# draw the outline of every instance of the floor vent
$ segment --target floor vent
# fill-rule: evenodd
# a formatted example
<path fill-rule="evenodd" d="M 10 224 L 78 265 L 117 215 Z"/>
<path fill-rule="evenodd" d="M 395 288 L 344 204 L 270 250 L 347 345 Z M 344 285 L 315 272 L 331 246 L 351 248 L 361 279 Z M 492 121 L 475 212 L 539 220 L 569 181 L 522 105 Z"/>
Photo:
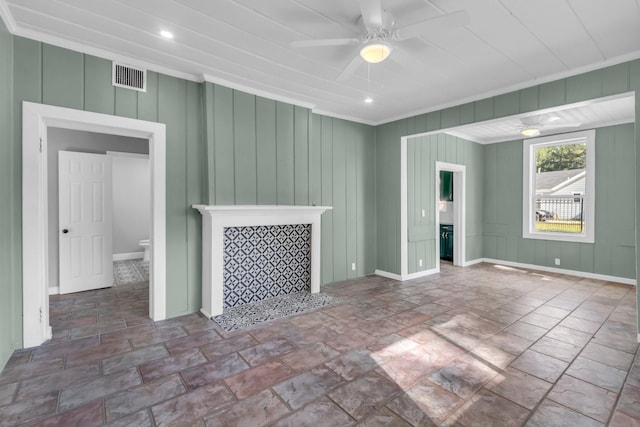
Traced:
<path fill-rule="evenodd" d="M 136 90 L 137 91 L 146 92 L 146 70 L 132 67 L 130 66 L 113 62 L 112 75 L 112 83 L 114 86 Z"/>

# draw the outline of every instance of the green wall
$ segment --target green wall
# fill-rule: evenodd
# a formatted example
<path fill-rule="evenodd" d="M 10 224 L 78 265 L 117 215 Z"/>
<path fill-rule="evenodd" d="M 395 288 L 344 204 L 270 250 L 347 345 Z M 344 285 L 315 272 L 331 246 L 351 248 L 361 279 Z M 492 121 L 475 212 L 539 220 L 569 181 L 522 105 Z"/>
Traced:
<path fill-rule="evenodd" d="M 0 205 L 0 367 L 4 366 L 14 349 L 21 347 L 22 340 L 21 331 L 22 327 L 21 314 L 21 266 L 19 254 L 21 249 L 20 238 L 20 221 L 15 201 L 19 200 L 20 184 L 20 169 L 16 166 L 19 160 L 19 151 L 13 142 L 13 120 L 12 103 L 13 81 L 13 39 L 0 19 L 0 182 L 0 199 L 4 201 Z"/>
<path fill-rule="evenodd" d="M 640 92 L 640 59 L 489 98 L 380 125 L 376 129 L 376 151 L 377 155 L 376 198 L 378 212 L 377 223 L 377 269 L 400 275 L 400 139 L 404 136 L 450 128 L 459 125 L 498 118 L 635 90 Z M 483 214 L 486 220 L 482 228 L 483 238 L 483 257 L 510 260 L 500 254 L 509 252 L 511 248 L 499 249 L 497 240 L 493 245 L 494 238 L 498 235 L 515 235 L 517 226 L 509 223 L 510 230 L 500 229 L 504 224 L 501 219 L 495 220 L 491 213 L 491 209 L 500 210 L 503 206 L 485 202 L 483 206 Z M 506 168 L 521 167 L 522 156 L 513 150 L 522 142 L 516 142 L 501 149 L 484 145 L 483 181 L 489 186 L 498 159 L 502 167 L 503 162 L 513 163 Z M 579 263 L 563 263 L 562 267 L 577 266 L 579 271 L 624 271 L 623 277 L 628 277 L 630 271 L 635 270 L 635 266 L 613 267 L 618 261 L 608 261 L 601 257 L 611 257 L 603 250 L 594 251 L 593 266 L 588 266 L 588 255 Z M 635 249 L 636 241 L 630 249 L 626 242 L 619 242 L 619 248 L 612 250 L 617 255 L 622 252 L 622 259 Z M 502 183 L 517 192 L 521 206 L 521 172 L 518 180 Z M 637 184 L 634 189 L 629 183 L 628 189 L 632 192 L 636 205 L 631 215 L 635 218 L 635 213 L 640 206 L 640 197 L 636 197 Z M 521 259 L 534 260 L 533 264 L 548 266 L 547 260 L 541 261 L 539 257 L 526 256 Z M 640 146 L 640 136 L 632 125 L 634 143 L 632 148 Z M 640 104 L 636 95 L 636 122 L 640 123 Z M 638 227 L 635 219 L 630 223 L 624 225 L 628 228 Z M 493 150 L 499 150 L 500 158 L 490 155 Z M 629 182 L 638 182 L 640 175 L 636 174 Z M 633 167 L 640 166 L 640 155 Z M 484 253 L 494 246 L 498 247 L 495 251 Z M 512 237 L 509 245 L 514 246 Z"/>
<path fill-rule="evenodd" d="M 167 313 L 169 317 L 196 311 L 200 300 L 200 278 L 199 261 L 201 249 L 193 243 L 199 239 L 200 231 L 198 213 L 189 208 L 190 204 L 203 202 L 203 186 L 202 179 L 204 164 L 201 160 L 204 149 L 201 134 L 202 98 L 199 84 L 151 72 L 147 79 L 147 92 L 139 92 L 116 88 L 111 85 L 111 61 L 60 48 L 19 37 L 14 37 L 14 118 L 14 145 L 21 148 L 21 104 L 23 100 L 95 112 L 165 123 L 167 132 L 167 163 L 166 168 L 167 198 L 166 202 L 167 240 Z"/>
<path fill-rule="evenodd" d="M 629 153 L 634 153 L 634 124 L 627 124 L 596 129 L 595 206 L 595 244 L 563 242 L 522 238 L 523 213 L 522 209 L 523 151 L 522 141 L 516 141 L 487 145 L 484 152 L 485 165 L 484 188 L 484 228 L 483 253 L 485 258 L 496 259 L 556 268 L 554 258 L 561 258 L 560 268 L 627 278 L 635 278 L 635 256 L 634 225 L 635 202 L 634 198 L 635 160 Z"/>
<path fill-rule="evenodd" d="M 211 204 L 323 205 L 334 207 L 322 215 L 322 283 L 329 283 L 370 274 L 375 270 L 375 154 L 374 127 L 313 114 L 309 109 L 256 96 L 211 83 L 204 83 L 206 159 L 210 167 L 206 168 L 205 184 L 207 201 Z M 356 263 L 356 270 L 351 269 L 351 263 Z"/>
<path fill-rule="evenodd" d="M 408 274 L 435 268 L 436 253 L 435 214 L 436 197 L 439 201 L 439 195 L 435 192 L 436 161 L 465 165 L 466 178 L 465 223 L 465 261 L 482 258 L 483 196 L 483 146 L 479 144 L 449 135 L 441 134 L 430 135 L 410 138 L 407 143 L 407 178 L 408 270 Z M 419 259 L 425 260 L 423 267 L 419 267 Z M 422 210 L 426 212 L 422 218 Z"/>
<path fill-rule="evenodd" d="M 0 366 L 4 365 L 13 350 L 22 346 L 21 228 L 21 102 L 27 101 L 164 123 L 167 131 L 167 198 L 166 202 L 167 240 L 167 317 L 199 311 L 201 295 L 201 217 L 191 204 L 264 204 L 329 205 L 335 208 L 323 216 L 322 245 L 322 282 L 327 283 L 370 274 L 375 270 L 375 148 L 373 127 L 314 114 L 308 109 L 259 97 L 210 83 L 198 83 L 149 72 L 145 94 L 111 86 L 111 61 L 10 35 L 3 25 L 0 29 L 0 82 L 3 92 L 0 101 L 0 120 L 3 128 L 0 150 L 0 193 L 7 202 L 0 209 L 0 266 L 4 274 L 0 276 Z"/>

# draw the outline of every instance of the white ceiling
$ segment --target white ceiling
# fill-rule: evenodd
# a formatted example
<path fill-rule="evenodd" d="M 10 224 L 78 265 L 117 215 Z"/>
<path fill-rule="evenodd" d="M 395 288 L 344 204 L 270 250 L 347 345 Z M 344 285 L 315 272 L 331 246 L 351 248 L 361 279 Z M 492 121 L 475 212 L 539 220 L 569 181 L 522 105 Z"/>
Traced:
<path fill-rule="evenodd" d="M 451 28 L 399 43 L 397 51 L 412 52 L 412 66 L 401 66 L 391 58 L 381 63 L 368 66 L 362 61 L 354 75 L 344 81 L 336 79 L 357 53 L 358 46 L 293 48 L 288 45 L 293 41 L 320 38 L 359 37 L 356 23 L 361 13 L 357 0 L 0 0 L 0 13 L 7 27 L 15 34 L 174 75 L 195 80 L 208 80 L 257 94 L 309 107 L 317 112 L 371 124 L 377 124 L 470 101 L 640 57 L 640 0 L 382 0 L 383 7 L 394 16 L 398 27 L 459 10 L 468 11 L 470 21 L 465 27 Z M 176 35 L 173 40 L 164 39 L 158 33 L 164 29 Z M 375 100 L 369 105 L 362 101 L 369 95 Z"/>
<path fill-rule="evenodd" d="M 468 140 L 484 144 L 523 139 L 521 131 L 526 128 L 534 128 L 539 130 L 542 136 L 634 122 L 635 118 L 635 97 L 632 93 L 596 99 L 507 117 L 464 125 L 444 132 Z"/>

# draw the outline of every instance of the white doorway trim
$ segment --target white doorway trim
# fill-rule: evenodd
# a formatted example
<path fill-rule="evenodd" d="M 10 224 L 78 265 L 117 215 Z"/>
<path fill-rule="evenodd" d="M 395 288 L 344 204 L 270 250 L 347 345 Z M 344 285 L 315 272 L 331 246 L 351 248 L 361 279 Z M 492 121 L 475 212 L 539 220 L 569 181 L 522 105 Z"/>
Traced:
<path fill-rule="evenodd" d="M 408 280 L 440 272 L 439 247 L 439 208 L 438 204 L 439 198 L 435 196 L 435 207 L 436 211 L 434 237 L 436 241 L 435 268 L 410 274 L 408 272 L 408 176 L 408 141 L 412 138 L 441 133 L 445 130 L 439 130 L 404 136 L 401 137 L 400 154 L 400 179 L 401 190 L 400 195 L 400 272 L 399 276 L 394 275 L 388 276 L 398 280 Z M 454 195 L 459 193 L 460 197 L 454 197 L 454 266 L 466 266 L 465 257 L 465 230 L 466 214 L 465 209 L 466 191 L 466 169 L 464 165 L 446 163 L 436 161 L 436 195 L 438 194 L 439 172 L 438 167 L 442 167 L 442 170 L 449 170 L 454 172 Z M 376 271 L 376 274 L 384 274 L 385 272 Z"/>
<path fill-rule="evenodd" d="M 149 148 L 152 200 L 151 231 L 152 246 L 150 266 L 149 291 L 150 316 L 154 321 L 166 319 L 166 129 L 165 124 L 28 102 L 22 102 L 22 203 L 23 343 L 25 348 L 39 345 L 51 337 L 51 328 L 49 324 L 48 240 L 47 159 L 47 127 L 54 127 L 149 139 Z"/>
<path fill-rule="evenodd" d="M 454 212 L 453 219 L 454 240 L 453 257 L 453 265 L 462 267 L 466 265 L 465 254 L 465 241 L 466 231 L 465 227 L 466 219 L 465 211 L 466 189 L 466 166 L 464 165 L 435 161 L 435 228 L 436 226 L 435 236 L 439 236 L 440 230 L 440 218 L 439 199 L 438 195 L 440 191 L 440 171 L 446 171 L 453 172 L 453 192 L 454 196 L 453 205 Z M 440 271 L 440 239 L 436 237 L 435 263 L 437 271 Z"/>

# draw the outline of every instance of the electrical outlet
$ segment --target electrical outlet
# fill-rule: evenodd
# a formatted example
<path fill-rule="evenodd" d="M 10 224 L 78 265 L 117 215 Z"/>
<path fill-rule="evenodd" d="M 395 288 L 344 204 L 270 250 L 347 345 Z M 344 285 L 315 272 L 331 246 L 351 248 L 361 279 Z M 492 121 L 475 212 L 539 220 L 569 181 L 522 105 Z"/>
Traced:
<path fill-rule="evenodd" d="M 356 270 L 356 263 L 352 263 L 351 266 L 351 270 L 354 271 Z"/>
<path fill-rule="evenodd" d="M 423 260 L 421 259 L 419 259 L 419 267 L 422 267 L 423 263 Z"/>
<path fill-rule="evenodd" d="M 555 258 L 555 265 L 559 265 L 561 264 L 560 262 L 560 258 Z"/>

